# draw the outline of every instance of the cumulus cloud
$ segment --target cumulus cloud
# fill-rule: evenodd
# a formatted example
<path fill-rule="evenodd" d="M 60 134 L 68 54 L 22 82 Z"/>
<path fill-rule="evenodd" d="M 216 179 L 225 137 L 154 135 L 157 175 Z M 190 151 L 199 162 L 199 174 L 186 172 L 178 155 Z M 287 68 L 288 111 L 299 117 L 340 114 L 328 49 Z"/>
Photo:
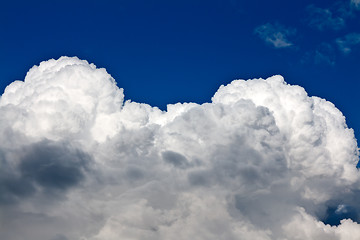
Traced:
<path fill-rule="evenodd" d="M 292 28 L 286 28 L 286 27 L 282 25 L 277 23 L 274 24 L 268 23 L 264 24 L 255 28 L 254 33 L 267 43 L 275 47 L 276 48 L 285 48 L 290 47 L 294 45 L 288 38 L 296 34 L 296 30 Z"/>
<path fill-rule="evenodd" d="M 173 239 L 268 239 L 358 239 L 360 235 L 359 214 L 359 173 L 356 167 L 359 155 L 354 132 L 346 126 L 345 117 L 333 104 L 321 98 L 308 96 L 303 88 L 287 84 L 281 76 L 274 76 L 267 79 L 237 80 L 218 89 L 209 104 L 181 103 L 169 105 L 166 112 L 144 104 L 124 100 L 123 90 L 118 88 L 114 80 L 106 71 L 77 58 L 63 57 L 57 60 L 46 61 L 30 69 L 24 81 L 17 81 L 9 85 L 0 99 L 0 160 L 1 165 L 0 174 L 0 239 L 52 240 Z"/>
<path fill-rule="evenodd" d="M 350 33 L 341 38 L 337 38 L 336 41 L 337 45 L 341 52 L 345 54 L 349 54 L 352 50 L 352 48 L 360 44 L 360 33 Z"/>

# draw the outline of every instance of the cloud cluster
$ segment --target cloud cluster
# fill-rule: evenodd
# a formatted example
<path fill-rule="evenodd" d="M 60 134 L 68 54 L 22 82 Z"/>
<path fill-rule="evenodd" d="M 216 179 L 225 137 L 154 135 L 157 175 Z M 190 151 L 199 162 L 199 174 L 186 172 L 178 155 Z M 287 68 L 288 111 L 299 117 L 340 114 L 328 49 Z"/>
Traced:
<path fill-rule="evenodd" d="M 345 54 L 349 54 L 352 50 L 353 47 L 360 44 L 360 33 L 350 33 L 341 38 L 336 39 L 336 43 L 337 43 L 339 49 Z"/>
<path fill-rule="evenodd" d="M 280 75 L 268 79 L 238 80 L 219 88 L 209 104 L 181 103 L 169 105 L 166 112 L 144 104 L 124 100 L 123 90 L 118 88 L 114 80 L 106 71 L 77 58 L 63 57 L 57 60 L 50 60 L 30 69 L 24 81 L 17 81 L 8 86 L 0 100 L 0 215 L 0 239 L 54 240 L 181 239 L 265 239 L 331 239 L 354 240 L 360 237 L 359 212 L 359 173 L 356 167 L 359 155 L 356 140 L 352 129 L 347 128 L 344 115 L 331 103 L 318 97 L 309 97 L 302 87 L 288 85 Z"/>
<path fill-rule="evenodd" d="M 307 8 L 307 11 L 309 15 L 308 22 L 310 26 L 317 29 L 322 31 L 323 30 L 330 29 L 337 30 L 341 29 L 346 26 L 345 25 L 345 21 L 343 17 L 344 16 L 337 16 L 329 9 L 325 9 L 317 7 L 313 5 L 309 5 Z"/>
<path fill-rule="evenodd" d="M 331 37 L 333 38 L 319 41 L 315 48 L 311 50 L 307 49 L 301 60 L 301 63 L 326 64 L 332 66 L 336 64 L 338 53 L 342 53 L 343 56 L 350 54 L 352 50 L 358 47 L 360 43 L 359 32 L 349 32 L 345 35 L 343 30 L 348 27 L 348 25 L 354 22 L 360 9 L 360 0 L 350 0 L 348 1 L 339 1 L 329 4 L 324 8 L 316 6 L 313 4 L 308 5 L 305 9 L 302 23 L 307 25 L 312 28 L 320 32 L 333 31 L 338 31 L 338 37 Z M 301 31 L 297 31 L 300 29 L 292 26 L 285 26 L 277 22 L 273 23 L 268 23 L 258 26 L 254 29 L 254 33 L 269 45 L 273 46 L 276 49 L 290 48 L 297 49 L 303 48 L 302 49 L 308 48 L 291 40 L 297 35 L 301 37 Z M 334 35 L 334 32 L 329 35 Z M 305 35 L 308 37 L 309 33 Z"/>

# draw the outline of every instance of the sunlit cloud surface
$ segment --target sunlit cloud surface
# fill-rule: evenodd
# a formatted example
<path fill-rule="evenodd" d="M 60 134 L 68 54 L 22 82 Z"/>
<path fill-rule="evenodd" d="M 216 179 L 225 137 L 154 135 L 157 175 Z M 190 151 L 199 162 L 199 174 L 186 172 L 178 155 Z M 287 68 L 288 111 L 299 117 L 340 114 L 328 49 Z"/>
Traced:
<path fill-rule="evenodd" d="M 359 155 L 353 131 L 347 127 L 344 116 L 332 103 L 317 97 L 310 97 L 302 87 L 287 84 L 281 75 L 266 79 L 236 80 L 219 88 L 208 104 L 180 103 L 168 105 L 166 112 L 146 104 L 124 100 L 123 89 L 117 87 L 116 82 L 106 71 L 77 58 L 63 57 L 57 60 L 46 61 L 30 69 L 24 81 L 16 81 L 9 85 L 0 99 L 0 214 L 0 239 L 57 240 L 174 239 L 227 239 L 285 239 L 327 239 L 356 240 L 360 234 L 359 215 L 359 173 L 356 167 Z M 291 45 L 284 35 L 274 34 L 270 39 L 275 46 L 279 35 L 278 47 Z"/>

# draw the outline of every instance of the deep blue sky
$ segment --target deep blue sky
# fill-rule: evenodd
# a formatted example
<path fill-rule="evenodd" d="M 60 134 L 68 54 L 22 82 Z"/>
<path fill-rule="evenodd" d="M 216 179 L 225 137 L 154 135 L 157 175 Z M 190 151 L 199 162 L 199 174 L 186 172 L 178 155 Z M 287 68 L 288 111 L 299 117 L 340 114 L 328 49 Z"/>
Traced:
<path fill-rule="evenodd" d="M 355 129 L 356 136 L 360 138 L 359 90 L 360 84 L 360 6 L 350 1 L 287 1 L 203 0 L 142 0 L 32 1 L 18 1 L 2 1 L 0 5 L 0 66 L 1 93 L 10 82 L 18 79 L 23 80 L 28 69 L 41 61 L 66 55 L 79 57 L 106 69 L 124 90 L 126 98 L 145 103 L 165 109 L 167 103 L 184 102 L 208 102 L 218 87 L 235 79 L 264 78 L 277 74 L 283 75 L 288 83 L 303 86 L 309 94 L 319 96 L 333 102 L 346 116 L 348 125 Z"/>

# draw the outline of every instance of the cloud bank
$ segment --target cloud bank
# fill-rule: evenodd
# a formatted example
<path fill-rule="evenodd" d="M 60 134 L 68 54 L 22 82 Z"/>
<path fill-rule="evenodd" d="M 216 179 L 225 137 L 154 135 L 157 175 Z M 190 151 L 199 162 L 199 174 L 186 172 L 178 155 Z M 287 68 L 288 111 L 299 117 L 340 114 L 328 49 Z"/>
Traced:
<path fill-rule="evenodd" d="M 332 103 L 317 97 L 309 97 L 303 88 L 287 84 L 281 76 L 274 76 L 267 79 L 237 80 L 218 89 L 209 104 L 179 103 L 168 106 L 166 111 L 144 104 L 124 100 L 123 90 L 118 88 L 114 80 L 106 71 L 77 58 L 63 57 L 57 60 L 46 61 L 30 69 L 24 81 L 15 81 L 7 87 L 0 100 L 0 239 L 55 240 L 172 239 L 176 240 L 195 239 L 260 239 L 313 239 L 356 240 L 360 235 L 359 172 L 356 168 L 359 154 L 353 131 L 347 127 L 344 116 Z"/>

